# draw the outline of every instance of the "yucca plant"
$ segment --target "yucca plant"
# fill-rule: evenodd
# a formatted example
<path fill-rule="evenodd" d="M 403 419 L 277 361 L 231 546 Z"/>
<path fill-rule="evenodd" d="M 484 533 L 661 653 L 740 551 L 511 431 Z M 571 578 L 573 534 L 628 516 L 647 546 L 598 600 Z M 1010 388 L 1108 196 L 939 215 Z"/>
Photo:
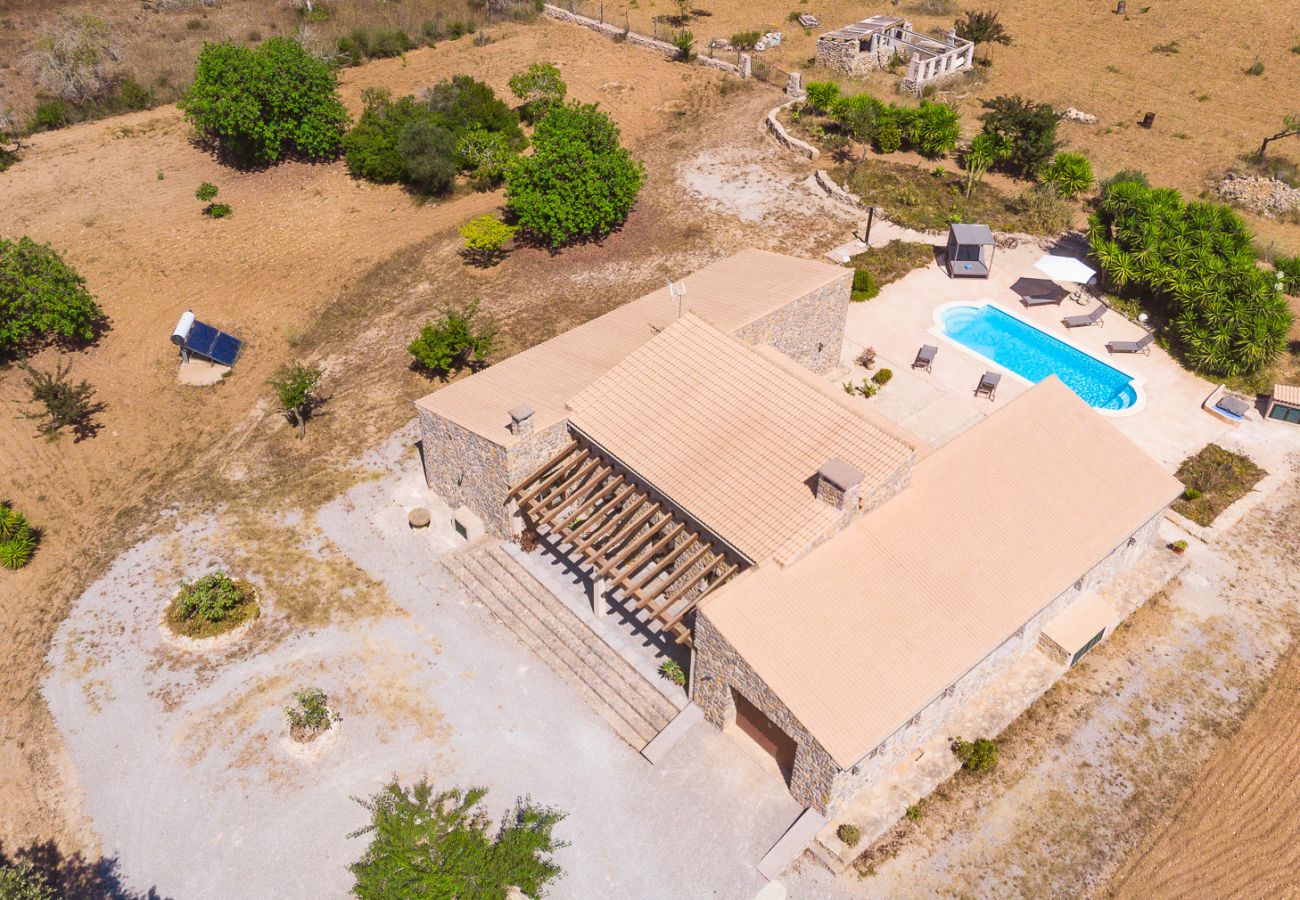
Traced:
<path fill-rule="evenodd" d="M 12 570 L 16 570 L 26 565 L 35 553 L 38 540 L 38 532 L 30 524 L 23 515 L 15 510 L 8 503 L 0 503 L 0 567 Z"/>

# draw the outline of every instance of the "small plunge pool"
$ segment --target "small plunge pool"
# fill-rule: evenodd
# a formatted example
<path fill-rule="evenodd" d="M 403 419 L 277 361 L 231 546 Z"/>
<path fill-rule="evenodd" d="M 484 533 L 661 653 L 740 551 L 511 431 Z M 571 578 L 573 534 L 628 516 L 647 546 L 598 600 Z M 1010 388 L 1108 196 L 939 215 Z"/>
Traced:
<path fill-rule="evenodd" d="M 1116 411 L 1127 410 L 1138 402 L 1138 389 L 1130 375 L 991 304 L 975 305 L 958 304 L 938 311 L 940 333 L 977 354 L 1035 384 L 1053 374 L 1085 401 L 1098 410 Z"/>

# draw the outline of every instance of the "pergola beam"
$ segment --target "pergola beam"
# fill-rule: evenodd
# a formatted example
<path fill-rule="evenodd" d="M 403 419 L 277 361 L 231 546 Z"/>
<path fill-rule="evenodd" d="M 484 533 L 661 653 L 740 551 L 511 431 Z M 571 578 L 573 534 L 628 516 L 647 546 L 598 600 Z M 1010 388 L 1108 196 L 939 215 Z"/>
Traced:
<path fill-rule="evenodd" d="M 555 464 L 564 463 L 525 495 L 519 498 L 517 502 L 519 508 L 524 509 L 538 496 L 548 489 L 568 472 L 572 472 L 572 467 L 586 458 L 590 452 L 587 448 L 582 448 L 578 453 L 570 459 L 560 458 Z M 539 469 L 537 474 L 545 470 Z"/>
<path fill-rule="evenodd" d="M 569 516 L 575 517 L 585 510 L 593 497 L 586 492 L 592 491 L 597 493 L 600 489 L 600 483 L 612 473 L 613 469 L 608 465 L 603 465 L 589 473 L 582 486 L 567 497 L 562 497 L 559 503 L 537 521 L 537 527 L 548 526 L 562 513 L 569 509 L 574 502 L 581 504 Z M 622 476 L 618 479 L 621 483 Z"/>
<path fill-rule="evenodd" d="M 624 503 L 636 490 L 635 485 L 626 484 L 612 497 L 602 504 L 586 519 L 580 522 L 575 522 L 571 519 L 555 533 L 562 542 L 573 544 L 576 550 L 579 543 L 579 537 L 585 530 L 594 535 L 617 526 L 618 521 L 625 513 Z"/>
<path fill-rule="evenodd" d="M 545 463 L 512 487 L 507 491 L 507 496 L 513 496 L 534 483 L 581 446 L 575 438 L 569 442 L 566 446 Z"/>
<path fill-rule="evenodd" d="M 614 500 L 610 504 L 624 503 L 623 507 L 602 526 L 574 545 L 574 552 L 583 554 L 632 520 L 630 527 L 634 529 L 656 513 L 657 506 L 650 502 L 646 495 L 642 494 L 633 502 L 627 502 L 625 498 Z M 629 484 L 629 492 L 636 493 L 636 487 Z"/>

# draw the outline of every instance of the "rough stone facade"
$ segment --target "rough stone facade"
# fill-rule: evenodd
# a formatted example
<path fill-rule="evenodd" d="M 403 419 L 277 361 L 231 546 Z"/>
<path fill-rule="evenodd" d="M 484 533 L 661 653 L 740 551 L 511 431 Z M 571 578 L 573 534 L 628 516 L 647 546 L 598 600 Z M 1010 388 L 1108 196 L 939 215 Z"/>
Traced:
<path fill-rule="evenodd" d="M 842 769 L 707 619 L 707 610 L 698 613 L 691 685 L 692 698 L 703 710 L 707 719 L 721 729 L 734 719 L 733 688 L 761 710 L 798 745 L 790 781 L 790 791 L 797 800 L 832 818 L 866 785 L 909 757 L 915 748 L 937 732 L 945 730 L 954 713 L 976 698 L 1024 653 L 1035 649 L 1043 627 L 1083 593 L 1096 590 L 1133 565 L 1142 555 L 1158 543 L 1158 528 L 1163 512 L 1152 519 L 1047 606 L 972 669 L 947 688 L 852 767 Z"/>
<path fill-rule="evenodd" d="M 751 343 L 772 347 L 816 374 L 826 374 L 838 367 L 851 291 L 853 272 L 846 269 L 843 276 L 793 302 L 738 330 L 734 336 Z"/>

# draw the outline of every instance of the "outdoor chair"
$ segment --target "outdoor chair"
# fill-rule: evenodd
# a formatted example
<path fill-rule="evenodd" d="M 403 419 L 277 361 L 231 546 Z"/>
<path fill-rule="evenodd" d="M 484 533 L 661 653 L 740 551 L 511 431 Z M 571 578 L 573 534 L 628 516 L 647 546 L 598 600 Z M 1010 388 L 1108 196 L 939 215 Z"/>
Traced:
<path fill-rule="evenodd" d="M 938 347 L 933 345 L 923 345 L 918 351 L 915 359 L 912 365 L 912 369 L 923 368 L 928 372 L 932 372 L 932 365 L 936 356 L 938 351 Z"/>
<path fill-rule="evenodd" d="M 1116 341 L 1108 342 L 1106 346 L 1110 353 L 1142 353 L 1150 356 L 1150 348 L 1154 341 L 1154 334 L 1148 333 L 1136 341 Z"/>
<path fill-rule="evenodd" d="M 1002 374 L 989 371 L 986 371 L 981 377 L 980 381 L 975 390 L 976 398 L 982 394 L 987 394 L 990 400 L 994 400 L 997 388 Z"/>
<path fill-rule="evenodd" d="M 1051 280 L 1036 278 L 1022 277 L 1012 284 L 1011 289 L 1020 299 L 1023 304 L 1028 308 L 1044 305 L 1059 305 L 1068 295 L 1068 291 Z"/>
<path fill-rule="evenodd" d="M 1219 409 L 1238 419 L 1242 419 L 1251 408 L 1251 404 L 1240 398 L 1226 394 L 1216 402 L 1215 406 Z"/>
<path fill-rule="evenodd" d="M 1100 304 L 1088 314 L 1065 317 L 1062 321 L 1067 328 L 1084 327 L 1094 325 L 1100 325 L 1104 327 L 1103 317 L 1107 309 L 1104 304 Z"/>

